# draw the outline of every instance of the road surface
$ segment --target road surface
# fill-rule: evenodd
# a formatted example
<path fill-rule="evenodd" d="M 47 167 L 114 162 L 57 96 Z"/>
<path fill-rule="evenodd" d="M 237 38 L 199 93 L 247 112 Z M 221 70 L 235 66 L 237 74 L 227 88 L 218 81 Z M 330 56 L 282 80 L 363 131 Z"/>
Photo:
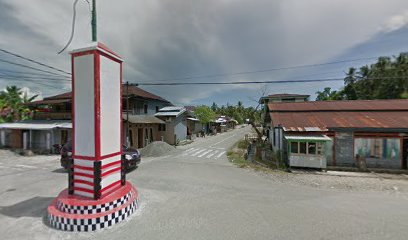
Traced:
<path fill-rule="evenodd" d="M 1 239 L 238 239 L 408 239 L 408 198 L 406 194 L 391 194 L 379 191 L 361 192 L 350 192 L 333 189 L 321 189 L 275 181 L 251 170 L 238 168 L 227 161 L 226 150 L 251 129 L 247 127 L 211 137 L 201 138 L 192 144 L 181 147 L 169 156 L 157 158 L 144 158 L 139 168 L 128 174 L 128 178 L 138 189 L 140 193 L 141 207 L 132 218 L 112 228 L 92 233 L 69 233 L 51 229 L 43 224 L 46 205 L 67 185 L 67 174 L 59 168 L 57 157 L 31 158 L 0 157 L 0 227 Z"/>

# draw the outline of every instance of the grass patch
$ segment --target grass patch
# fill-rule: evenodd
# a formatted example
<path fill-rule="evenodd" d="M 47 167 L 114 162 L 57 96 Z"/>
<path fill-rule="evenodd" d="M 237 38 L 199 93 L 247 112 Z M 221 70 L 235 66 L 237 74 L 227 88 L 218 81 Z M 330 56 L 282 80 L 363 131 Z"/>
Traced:
<path fill-rule="evenodd" d="M 249 168 L 254 170 L 266 173 L 270 173 L 283 172 L 281 171 L 285 169 L 276 169 L 276 168 L 272 163 L 258 159 L 257 158 L 255 162 L 250 162 L 245 159 L 248 146 L 249 146 L 250 142 L 245 140 L 241 140 L 234 144 L 234 146 L 228 151 L 227 152 L 227 156 L 230 162 L 231 162 L 240 168 Z"/>

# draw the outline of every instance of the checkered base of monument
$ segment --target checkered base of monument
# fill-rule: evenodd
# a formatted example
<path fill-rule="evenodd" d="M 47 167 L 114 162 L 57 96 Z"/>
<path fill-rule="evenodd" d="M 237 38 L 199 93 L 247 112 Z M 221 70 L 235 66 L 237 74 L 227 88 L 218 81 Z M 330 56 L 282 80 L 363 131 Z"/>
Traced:
<path fill-rule="evenodd" d="M 57 198 L 48 206 L 48 221 L 51 226 L 57 229 L 67 231 L 93 231 L 109 227 L 122 221 L 129 217 L 139 206 L 137 190 L 127 181 L 124 187 L 101 199 L 96 200 L 74 195 L 69 195 L 67 189 L 61 192 Z"/>

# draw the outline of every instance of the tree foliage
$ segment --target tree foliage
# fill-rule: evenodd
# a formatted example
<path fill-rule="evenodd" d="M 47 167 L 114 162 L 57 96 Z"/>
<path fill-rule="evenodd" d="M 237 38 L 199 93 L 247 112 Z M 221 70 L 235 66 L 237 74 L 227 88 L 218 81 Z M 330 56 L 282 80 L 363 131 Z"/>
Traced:
<path fill-rule="evenodd" d="M 10 122 L 20 120 L 24 120 L 31 119 L 33 114 L 31 110 L 23 104 L 30 102 L 35 99 L 39 95 L 31 96 L 33 97 L 28 97 L 27 93 L 22 91 L 21 89 L 15 86 L 7 86 L 6 89 L 0 92 L 0 122 Z"/>
<path fill-rule="evenodd" d="M 222 105 L 223 106 L 219 107 L 214 103 L 213 103 L 211 108 L 216 114 L 221 115 L 222 115 L 234 118 L 239 124 L 245 123 L 244 122 L 248 119 L 252 122 L 259 122 L 260 120 L 260 111 L 256 110 L 253 106 L 248 107 L 244 107 L 243 103 L 239 100 L 236 106 L 228 104 L 226 106 Z"/>
<path fill-rule="evenodd" d="M 202 124 L 205 124 L 209 122 L 215 118 L 215 113 L 210 107 L 203 105 L 195 108 L 194 112 L 195 116 L 199 119 Z"/>
<path fill-rule="evenodd" d="M 408 98 L 408 53 L 402 53 L 398 56 L 393 58 L 387 57 L 380 57 L 377 62 L 369 66 L 368 65 L 360 67 L 358 70 L 354 68 L 350 68 L 344 79 L 344 87 L 338 91 L 333 91 L 329 88 L 316 92 L 317 96 L 316 101 L 329 100 L 343 100 L 372 99 L 391 99 Z"/>

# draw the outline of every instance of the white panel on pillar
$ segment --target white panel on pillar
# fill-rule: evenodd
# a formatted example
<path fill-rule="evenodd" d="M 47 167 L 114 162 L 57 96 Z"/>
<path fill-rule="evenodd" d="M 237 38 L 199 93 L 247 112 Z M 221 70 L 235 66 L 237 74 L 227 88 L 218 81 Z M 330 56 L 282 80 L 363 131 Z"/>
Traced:
<path fill-rule="evenodd" d="M 100 59 L 100 122 L 101 156 L 119 152 L 121 151 L 121 112 L 120 105 L 121 97 L 120 86 L 121 82 L 120 75 L 120 63 L 119 63 L 101 55 Z"/>
<path fill-rule="evenodd" d="M 74 86 L 75 94 L 74 98 L 75 124 L 75 155 L 88 156 L 95 156 L 95 127 L 94 92 L 94 55 L 89 55 L 79 56 L 74 58 Z"/>

